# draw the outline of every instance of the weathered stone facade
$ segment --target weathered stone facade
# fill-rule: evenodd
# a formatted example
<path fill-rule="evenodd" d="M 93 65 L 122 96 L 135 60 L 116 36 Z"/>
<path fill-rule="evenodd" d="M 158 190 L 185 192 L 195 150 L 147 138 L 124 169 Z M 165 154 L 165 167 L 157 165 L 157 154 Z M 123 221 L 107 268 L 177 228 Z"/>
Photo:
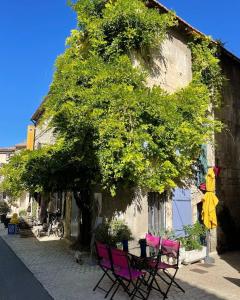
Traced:
<path fill-rule="evenodd" d="M 229 127 L 221 134 L 216 135 L 215 139 L 218 145 L 216 149 L 214 145 L 207 145 L 207 161 L 208 167 L 218 165 L 222 168 L 222 172 L 217 181 L 217 194 L 220 200 L 220 206 L 225 205 L 225 210 L 228 214 L 228 216 L 233 233 L 240 237 L 240 210 L 239 191 L 238 186 L 240 182 L 240 140 L 239 130 L 240 126 L 238 107 L 240 107 L 240 61 L 232 55 L 222 48 L 223 54 L 221 59 L 224 71 L 229 80 L 227 85 L 224 90 L 224 102 L 221 110 L 215 113 Z M 180 18 L 178 28 L 170 32 L 167 38 L 158 49 L 154 51 L 148 65 L 149 75 L 147 82 L 149 87 L 156 85 L 160 86 L 168 92 L 173 92 L 188 85 L 192 79 L 192 63 L 191 52 L 187 44 L 187 34 L 191 32 L 200 33 L 182 20 Z M 143 237 L 148 230 L 149 224 L 149 209 L 147 192 L 135 190 L 134 192 L 127 195 L 123 193 L 114 199 L 99 189 L 94 192 L 102 193 L 102 207 L 100 217 L 105 217 L 109 218 L 116 216 L 126 221 L 133 233 L 134 237 L 139 238 Z M 45 144 L 50 144 L 54 143 L 53 131 L 47 128 L 47 122 L 41 127 L 37 124 L 36 129 L 35 148 L 38 148 Z M 202 201 L 202 193 L 192 182 L 187 185 L 191 196 L 192 224 L 199 218 L 198 204 Z M 164 225 L 167 230 L 173 228 L 173 202 L 171 196 L 167 196 L 164 205 Z M 228 221 L 221 223 L 218 231 L 218 236 L 223 246 L 228 242 L 229 228 L 223 227 Z M 216 236 L 216 231 L 211 231 L 211 251 L 215 251 L 217 243 Z M 166 13 L 166 9 L 154 0 L 149 1 L 149 6 L 156 6 Z M 133 65 L 140 65 L 137 56 L 133 56 Z M 41 108 L 34 114 L 37 120 L 41 113 Z M 67 215 L 66 223 L 70 222 L 70 215 Z M 70 226 L 67 230 L 67 235 L 70 235 Z M 70 213 L 70 205 L 67 212 Z"/>
<path fill-rule="evenodd" d="M 225 249 L 240 248 L 240 166 L 240 60 L 225 54 L 221 56 L 222 67 L 227 80 L 223 95 L 223 102 L 216 114 L 223 122 L 226 126 L 222 133 L 216 135 L 216 140 L 217 144 L 216 151 L 216 164 L 220 166 L 221 172 L 217 182 L 217 194 L 220 200 L 220 204 L 218 210 L 219 219 L 218 238 L 220 251 Z"/>
<path fill-rule="evenodd" d="M 49 128 L 49 122 L 45 121 L 42 125 L 42 123 L 36 123 L 35 130 L 35 136 L 34 145 L 34 149 L 38 149 L 45 145 L 49 145 L 54 144 L 55 140 L 53 133 L 53 129 Z"/>
<path fill-rule="evenodd" d="M 149 87 L 156 85 L 160 86 L 166 91 L 171 93 L 188 85 L 192 79 L 192 61 L 191 52 L 187 44 L 187 41 L 183 34 L 177 31 L 171 31 L 166 39 L 152 55 L 152 58 L 149 64 L 148 68 L 150 72 L 150 75 L 147 80 L 147 83 Z M 127 207 L 125 212 L 121 214 L 121 218 L 123 218 L 132 230 L 134 237 L 139 238 L 144 237 L 149 228 L 149 211 L 147 193 L 143 194 L 137 192 L 137 196 L 133 199 L 132 204 Z M 171 197 L 167 197 L 164 207 L 165 229 L 172 230 L 173 226 L 173 214 L 172 199 Z M 201 202 L 202 193 L 194 186 L 189 187 L 192 191 L 191 195 L 192 201 L 193 222 L 197 221 L 197 203 Z M 133 64 L 138 65 L 137 60 L 135 60 Z"/>

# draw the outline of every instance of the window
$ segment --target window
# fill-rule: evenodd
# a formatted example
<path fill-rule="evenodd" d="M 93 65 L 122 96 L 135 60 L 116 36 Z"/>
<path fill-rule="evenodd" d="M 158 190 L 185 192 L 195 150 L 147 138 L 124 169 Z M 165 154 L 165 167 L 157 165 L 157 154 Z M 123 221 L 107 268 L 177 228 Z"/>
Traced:
<path fill-rule="evenodd" d="M 165 218 L 165 210 L 166 194 L 161 194 L 154 192 L 149 192 L 148 195 L 148 230 L 153 233 L 158 234 L 162 231 L 165 230 L 166 223 Z"/>

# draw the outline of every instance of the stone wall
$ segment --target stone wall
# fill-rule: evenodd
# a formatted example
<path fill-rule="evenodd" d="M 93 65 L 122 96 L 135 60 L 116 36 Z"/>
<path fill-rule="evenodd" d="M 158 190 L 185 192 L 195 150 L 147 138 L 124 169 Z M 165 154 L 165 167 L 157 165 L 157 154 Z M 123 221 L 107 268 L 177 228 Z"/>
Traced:
<path fill-rule="evenodd" d="M 165 41 L 159 46 L 159 48 L 152 53 L 152 57 L 149 66 L 150 75 L 147 80 L 148 86 L 161 86 L 165 90 L 169 92 L 174 92 L 178 89 L 182 88 L 186 86 L 191 82 L 192 78 L 192 71 L 191 52 L 187 45 L 187 42 L 183 35 L 175 31 L 171 31 Z"/>
<path fill-rule="evenodd" d="M 161 86 L 165 90 L 171 93 L 188 85 L 192 79 L 192 71 L 191 52 L 187 45 L 187 42 L 183 35 L 173 30 L 159 48 L 154 51 L 150 60 L 145 65 L 149 72 L 149 76 L 147 80 L 147 84 L 150 88 L 155 85 Z M 148 232 L 148 206 L 147 193 L 138 192 L 124 209 L 121 206 L 118 217 L 125 220 L 129 226 L 135 238 L 137 239 L 145 236 L 146 232 Z M 172 229 L 172 202 L 171 198 L 168 198 L 165 204 L 165 224 L 167 229 Z M 134 65 L 139 65 L 140 57 L 135 56 L 133 60 Z M 108 216 L 107 207 L 103 207 L 103 211 Z M 112 200 L 111 205 L 116 207 L 116 201 Z M 124 198 L 120 199 L 120 203 L 125 201 Z M 105 200 L 105 204 L 109 202 Z"/>
<path fill-rule="evenodd" d="M 55 140 L 55 138 L 53 133 L 53 129 L 48 127 L 49 121 L 45 121 L 44 123 L 36 124 L 35 133 L 34 149 L 38 149 L 45 145 L 54 144 Z"/>
<path fill-rule="evenodd" d="M 216 140 L 217 144 L 216 151 L 216 164 L 221 167 L 221 172 L 217 182 L 217 194 L 220 201 L 218 209 L 219 226 L 218 233 L 218 246 L 220 251 L 229 248 L 240 248 L 240 167 L 240 62 L 238 62 L 228 56 L 223 55 L 221 60 L 224 72 L 228 80 L 223 93 L 223 102 L 221 108 L 216 112 L 216 116 L 220 118 L 226 125 L 226 127 L 221 134 L 216 134 Z"/>

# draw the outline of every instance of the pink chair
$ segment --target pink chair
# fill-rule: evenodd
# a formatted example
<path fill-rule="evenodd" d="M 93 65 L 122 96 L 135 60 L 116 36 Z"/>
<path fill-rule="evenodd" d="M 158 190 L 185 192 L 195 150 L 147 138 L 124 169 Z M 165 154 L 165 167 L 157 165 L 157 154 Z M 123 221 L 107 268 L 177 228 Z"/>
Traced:
<path fill-rule="evenodd" d="M 167 298 L 168 293 L 173 283 L 178 289 L 185 293 L 184 289 L 175 281 L 175 277 L 177 273 L 179 268 L 178 266 L 179 260 L 180 242 L 167 239 L 163 239 L 161 240 L 160 251 L 160 259 L 158 263 L 157 264 L 154 262 L 150 262 L 155 269 L 157 269 L 156 276 L 157 276 L 163 280 L 168 286 L 166 291 L 164 294 L 164 299 Z M 168 258 L 168 262 L 167 263 L 162 261 L 163 257 L 167 257 Z M 161 271 L 163 271 L 163 272 L 169 280 L 168 280 L 162 276 Z M 168 271 L 171 269 L 173 270 L 173 274 L 172 274 Z M 171 261 L 170 259 L 175 260 L 171 262 L 169 261 Z"/>
<path fill-rule="evenodd" d="M 155 236 L 149 233 L 147 233 L 145 239 L 146 237 L 146 244 L 151 247 L 156 249 L 157 251 L 160 247 L 160 244 L 161 238 L 157 236 Z"/>
<path fill-rule="evenodd" d="M 146 270 L 149 274 L 148 278 L 146 282 L 147 288 L 147 295 L 145 299 L 148 299 L 152 290 L 153 289 L 159 291 L 164 297 L 164 293 L 160 287 L 160 286 L 156 279 L 157 274 L 158 270 L 158 265 L 161 260 L 161 251 L 160 253 L 161 245 L 161 237 L 155 236 L 149 233 L 147 233 L 145 238 L 146 238 L 146 245 L 154 249 L 154 255 L 146 259 Z"/>
<path fill-rule="evenodd" d="M 110 248 L 111 257 L 112 265 L 112 271 L 118 283 L 118 284 L 112 295 L 111 300 L 114 296 L 118 290 L 120 286 L 122 286 L 124 290 L 129 296 L 132 299 L 136 296 L 142 299 L 146 299 L 145 298 L 140 288 L 141 284 L 145 282 L 144 281 L 145 272 L 136 269 L 132 267 L 131 266 L 131 261 L 130 257 L 128 253 L 118 249 L 114 248 Z M 139 296 L 136 295 L 139 294 Z"/>
<path fill-rule="evenodd" d="M 94 291 L 98 288 L 106 292 L 105 298 L 107 297 L 116 283 L 114 276 L 109 275 L 112 274 L 112 265 L 110 256 L 110 252 L 109 247 L 105 244 L 98 242 L 96 242 L 95 245 L 98 262 L 99 267 L 102 269 L 103 273 L 103 274 L 96 285 L 93 290 Z M 111 287 L 107 290 L 99 286 L 106 275 L 112 282 L 112 283 Z"/>

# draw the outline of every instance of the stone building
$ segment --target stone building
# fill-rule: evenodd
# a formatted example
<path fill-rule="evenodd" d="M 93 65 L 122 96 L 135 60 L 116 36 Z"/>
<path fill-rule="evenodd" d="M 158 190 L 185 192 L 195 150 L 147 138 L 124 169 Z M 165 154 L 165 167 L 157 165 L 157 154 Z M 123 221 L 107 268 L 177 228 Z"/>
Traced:
<path fill-rule="evenodd" d="M 240 60 L 222 46 L 221 51 L 221 60 L 224 73 L 228 79 L 228 83 L 224 89 L 223 96 L 224 100 L 221 109 L 215 114 L 228 126 L 221 134 L 217 134 L 215 138 L 218 146 L 212 145 L 206 145 L 206 163 L 207 167 L 218 165 L 222 170 L 217 182 L 217 194 L 219 198 L 222 218 L 221 218 L 217 242 L 216 231 L 212 231 L 211 250 L 215 250 L 218 242 L 221 248 L 227 247 L 229 243 L 236 244 L 236 238 L 228 239 L 229 231 L 233 233 L 235 237 L 240 235 L 240 204 L 239 200 L 240 162 L 240 139 L 239 135 L 240 125 L 238 110 L 240 106 Z M 125 220 L 133 232 L 134 237 L 141 238 L 149 231 L 157 231 L 169 229 L 180 230 L 184 224 L 193 224 L 200 216 L 200 205 L 202 198 L 202 193 L 195 182 L 191 180 L 185 189 L 175 189 L 171 195 L 160 195 L 156 193 L 150 193 L 146 191 L 136 190 L 124 192 L 115 199 L 103 192 L 99 187 L 92 196 L 98 201 L 98 217 L 95 225 L 101 221 L 103 217 L 109 217 L 117 216 Z M 156 67 L 151 70 L 148 80 L 148 86 L 158 85 L 170 93 L 188 85 L 192 79 L 192 62 L 191 51 L 188 46 L 188 35 L 194 33 L 203 34 L 178 17 L 178 27 L 171 31 L 159 49 L 152 53 L 152 59 Z M 45 123 L 42 127 L 37 124 L 41 117 L 42 111 L 41 105 L 32 118 L 36 127 L 35 148 L 45 144 L 54 143 L 54 138 L 52 132 Z M 72 229 L 76 227 L 73 220 L 77 216 L 77 212 L 72 209 L 75 201 L 71 201 L 68 211 L 68 221 L 72 219 Z M 154 0 L 149 0 L 149 7 L 158 7 L 160 11 L 165 12 L 169 10 Z M 228 218 L 231 222 L 231 228 L 227 228 L 228 221 L 224 220 L 224 214 L 227 210 Z M 138 64 L 136 59 L 133 64 Z"/>
<path fill-rule="evenodd" d="M 41 215 L 46 216 L 49 211 L 50 207 L 52 212 L 56 212 L 58 209 L 61 213 L 61 217 L 64 222 L 64 234 L 65 238 L 72 239 L 77 238 L 78 234 L 78 215 L 79 215 L 77 206 L 75 201 L 71 192 L 58 192 L 56 193 L 43 193 L 37 196 L 38 198 L 37 200 L 39 204 L 37 211 L 37 215 L 41 218 Z M 55 140 L 53 129 L 49 128 L 48 121 L 41 122 L 41 118 L 43 113 L 42 107 L 40 106 L 33 115 L 31 119 L 34 125 L 34 134 L 33 149 L 40 149 L 46 145 L 50 145 L 54 144 Z M 34 203 L 34 199 L 32 199 L 32 203 Z"/>

